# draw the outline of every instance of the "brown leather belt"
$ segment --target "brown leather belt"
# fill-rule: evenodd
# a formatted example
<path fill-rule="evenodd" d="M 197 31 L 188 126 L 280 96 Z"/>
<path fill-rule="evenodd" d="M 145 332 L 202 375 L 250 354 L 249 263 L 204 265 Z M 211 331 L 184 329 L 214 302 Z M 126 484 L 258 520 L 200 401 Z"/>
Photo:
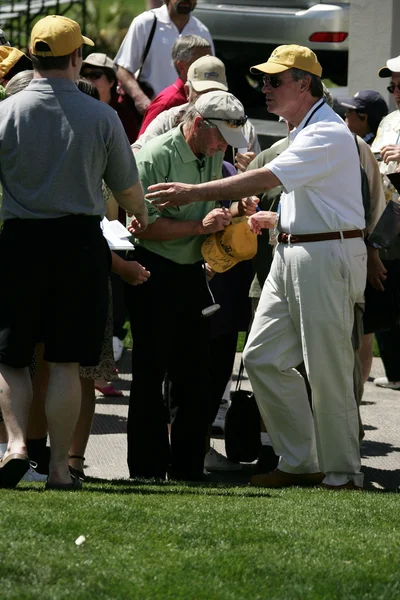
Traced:
<path fill-rule="evenodd" d="M 350 230 L 339 232 L 331 232 L 312 234 L 296 235 L 298 234 L 290 234 L 283 232 L 278 235 L 278 243 L 289 244 L 311 242 L 315 242 L 331 240 L 336 240 L 352 238 L 363 238 L 364 236 L 363 231 L 357 229 L 355 230 Z"/>

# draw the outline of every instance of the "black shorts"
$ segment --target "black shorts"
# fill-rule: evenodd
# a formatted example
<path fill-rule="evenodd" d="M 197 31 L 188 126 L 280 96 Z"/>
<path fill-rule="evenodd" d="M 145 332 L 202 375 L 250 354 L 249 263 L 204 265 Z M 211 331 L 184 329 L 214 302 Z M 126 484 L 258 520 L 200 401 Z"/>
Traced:
<path fill-rule="evenodd" d="M 55 219 L 26 220 L 14 219 L 5 222 L 0 233 L 0 362 L 19 368 L 31 365 L 35 344 L 40 341 L 45 345 L 44 360 L 51 362 L 76 362 L 86 366 L 98 364 L 102 346 L 107 315 L 108 299 L 108 276 L 111 259 L 109 248 L 100 228 L 100 219 L 95 217 L 73 215 Z"/>

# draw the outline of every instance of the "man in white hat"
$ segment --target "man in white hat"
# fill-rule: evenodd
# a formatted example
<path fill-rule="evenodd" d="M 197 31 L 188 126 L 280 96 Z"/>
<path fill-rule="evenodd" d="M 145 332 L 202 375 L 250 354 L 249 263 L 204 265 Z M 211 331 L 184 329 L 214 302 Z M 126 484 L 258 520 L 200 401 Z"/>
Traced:
<path fill-rule="evenodd" d="M 208 325 L 202 313 L 212 302 L 206 283 L 201 247 L 206 235 L 221 230 L 231 222 L 232 213 L 227 208 L 215 208 L 215 203 L 211 201 L 159 211 L 148 202 L 149 225 L 147 233 L 138 233 L 139 240 L 135 252 L 135 260 L 144 260 L 152 275 L 145 291 L 126 289 L 128 306 L 131 312 L 131 325 L 134 336 L 132 359 L 133 374 L 128 422 L 128 464 L 131 477 L 164 478 L 170 463 L 170 477 L 187 480 L 202 480 L 207 430 Z M 189 183 L 218 180 L 222 175 L 222 161 L 227 145 L 242 146 L 246 142 L 241 129 L 246 119 L 242 104 L 232 95 L 224 91 L 215 91 L 203 94 L 186 113 L 181 125 L 150 141 L 136 155 L 141 183 L 145 190 L 154 183 L 180 178 Z M 167 413 L 161 392 L 162 381 L 167 370 L 170 381 L 171 446 L 168 438 Z M 146 319 L 137 319 L 137 314 L 148 315 Z"/>

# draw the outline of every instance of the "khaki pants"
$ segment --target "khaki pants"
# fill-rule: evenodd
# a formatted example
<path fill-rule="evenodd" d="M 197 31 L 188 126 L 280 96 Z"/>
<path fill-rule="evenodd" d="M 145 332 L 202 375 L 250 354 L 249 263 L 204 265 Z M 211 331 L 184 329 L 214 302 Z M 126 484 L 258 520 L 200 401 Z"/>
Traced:
<path fill-rule="evenodd" d="M 361 486 L 363 477 L 360 472 L 359 423 L 353 383 L 354 353 L 352 338 L 355 303 L 362 303 L 366 277 L 366 253 L 364 241 L 358 238 L 296 245 L 279 245 L 267 280 L 265 284 L 244 354 L 244 361 L 262 416 L 272 440 L 275 452 L 281 456 L 279 468 L 286 472 L 307 473 L 322 471 L 326 474 L 324 482 L 333 485 L 340 485 L 350 480 Z M 313 414 L 309 404 L 304 380 L 295 368 L 303 359 L 313 394 Z"/>

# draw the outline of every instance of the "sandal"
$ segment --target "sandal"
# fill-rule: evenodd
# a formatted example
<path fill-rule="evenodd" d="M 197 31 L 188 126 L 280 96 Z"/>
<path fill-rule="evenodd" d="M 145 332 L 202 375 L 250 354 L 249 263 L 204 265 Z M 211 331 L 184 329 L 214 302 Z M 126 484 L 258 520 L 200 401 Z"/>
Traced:
<path fill-rule="evenodd" d="M 75 468 L 71 466 L 69 466 L 69 470 L 72 476 L 77 478 L 81 480 L 85 480 L 86 476 L 83 470 L 80 470 Z M 81 460 L 83 464 L 85 462 L 85 458 L 84 456 L 76 455 L 69 455 L 69 459 L 72 459 Z"/>
<path fill-rule="evenodd" d="M 76 477 L 71 473 L 71 483 L 64 483 L 52 484 L 47 480 L 45 487 L 46 490 L 69 491 L 77 491 L 82 489 L 82 482 L 80 478 Z"/>

